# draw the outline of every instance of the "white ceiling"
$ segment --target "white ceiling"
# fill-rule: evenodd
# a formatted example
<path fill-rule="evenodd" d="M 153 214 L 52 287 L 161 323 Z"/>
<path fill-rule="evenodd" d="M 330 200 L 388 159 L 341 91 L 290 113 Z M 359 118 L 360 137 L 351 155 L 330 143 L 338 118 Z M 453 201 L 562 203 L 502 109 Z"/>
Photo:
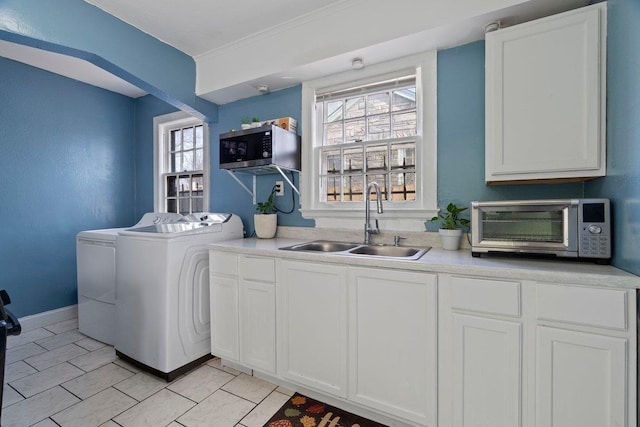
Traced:
<path fill-rule="evenodd" d="M 256 86 L 267 83 L 274 90 L 295 85 L 303 81 L 346 70 L 354 56 L 364 56 L 366 65 L 422 51 L 458 45 L 483 38 L 484 24 L 498 18 L 507 26 L 586 5 L 590 0 L 393 0 L 323 0 L 246 0 L 242 1 L 188 0 L 179 1 L 161 0 L 84 0 L 195 58 L 196 62 L 205 62 L 206 57 L 224 61 L 226 52 L 237 52 L 240 46 L 272 39 L 279 34 L 285 43 L 287 33 L 293 29 L 299 34 L 300 28 L 316 28 L 308 37 L 324 37 L 334 50 L 323 53 L 319 48 L 301 62 L 298 51 L 288 52 L 285 46 L 274 46 L 273 53 L 282 56 L 282 67 L 262 74 L 257 69 L 253 75 L 233 76 L 244 65 L 234 62 L 231 54 L 225 63 L 229 77 L 237 77 L 218 87 L 199 89 L 198 95 L 220 104 L 260 94 Z M 0 55 L 132 97 L 142 96 L 144 92 L 124 81 L 84 61 L 2 41 L 0 45 Z M 371 13 L 375 5 L 381 10 L 389 9 L 389 22 L 395 22 L 396 30 L 387 39 L 384 26 L 370 44 L 362 43 L 358 49 L 335 49 L 336 40 L 331 40 L 333 22 L 324 17 L 347 12 L 353 13 L 354 31 L 358 31 L 360 25 L 358 11 Z M 411 29 L 404 33 L 396 31 L 410 13 L 411 5 L 430 10 L 423 27 L 413 19 Z"/>

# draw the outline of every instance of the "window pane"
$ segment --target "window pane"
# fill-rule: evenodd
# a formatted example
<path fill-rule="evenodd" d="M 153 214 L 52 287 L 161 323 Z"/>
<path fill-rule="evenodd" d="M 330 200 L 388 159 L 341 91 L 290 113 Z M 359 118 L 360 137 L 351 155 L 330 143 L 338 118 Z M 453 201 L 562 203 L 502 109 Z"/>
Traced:
<path fill-rule="evenodd" d="M 385 113 L 389 112 L 389 94 L 386 92 L 382 93 L 374 94 L 367 96 L 367 114 L 370 115 Z"/>
<path fill-rule="evenodd" d="M 329 151 L 322 151 L 322 174 L 341 173 L 341 158 L 339 150 L 333 150 Z"/>
<path fill-rule="evenodd" d="M 194 170 L 194 152 L 192 151 L 187 151 L 183 152 L 183 167 L 180 171 L 189 171 Z"/>
<path fill-rule="evenodd" d="M 203 177 L 201 176 L 193 176 L 192 179 L 192 185 L 191 189 L 192 193 L 192 196 L 199 196 L 199 197 L 203 196 L 203 191 L 204 187 L 203 182 Z"/>
<path fill-rule="evenodd" d="M 414 112 L 398 113 L 392 115 L 392 119 L 393 137 L 403 137 L 414 136 L 416 133 L 416 112 L 412 111 Z"/>
<path fill-rule="evenodd" d="M 411 109 L 416 109 L 416 92 L 415 87 L 411 87 L 413 88 L 408 88 L 397 90 L 393 92 L 393 111 L 399 111 Z"/>
<path fill-rule="evenodd" d="M 166 179 L 166 197 L 175 197 L 177 194 L 177 180 L 175 176 L 167 176 Z"/>
<path fill-rule="evenodd" d="M 167 199 L 167 203 L 166 208 L 167 212 L 176 213 L 177 213 L 177 203 L 176 199 Z"/>
<path fill-rule="evenodd" d="M 370 146 L 366 148 L 366 159 L 367 171 L 376 170 L 380 170 L 387 171 L 387 145 L 381 146 Z"/>
<path fill-rule="evenodd" d="M 416 200 L 416 191 L 415 172 L 404 172 L 402 173 L 390 173 L 391 188 L 392 192 L 391 199 L 396 201 L 405 200 Z"/>
<path fill-rule="evenodd" d="M 367 186 L 372 182 L 376 182 L 380 187 L 381 195 L 383 200 L 387 200 L 386 193 L 387 192 L 386 187 L 386 174 L 375 174 L 371 175 L 367 174 Z M 372 187 L 371 191 L 371 195 L 370 200 L 377 200 L 377 196 L 375 191 Z M 366 187 L 365 190 L 366 193 Z"/>
<path fill-rule="evenodd" d="M 194 129 L 192 128 L 185 128 L 187 129 L 183 129 L 183 150 L 188 150 L 193 149 L 194 141 Z"/>
<path fill-rule="evenodd" d="M 345 173 L 356 171 L 363 171 L 363 154 L 361 148 L 355 148 L 353 149 L 345 149 L 344 152 L 344 165 L 343 165 Z"/>
<path fill-rule="evenodd" d="M 329 124 L 325 125 L 325 136 L 324 141 L 325 139 L 327 145 L 331 145 L 340 144 L 344 142 L 343 128 L 343 122 L 337 122 L 339 123 Z"/>
<path fill-rule="evenodd" d="M 363 201 L 363 175 L 349 175 L 344 177 L 343 183 L 343 187 L 344 201 Z"/>
<path fill-rule="evenodd" d="M 187 198 L 180 198 L 179 201 L 179 212 L 177 213 L 183 214 L 187 214 L 191 213 L 190 203 L 191 199 Z"/>
<path fill-rule="evenodd" d="M 391 144 L 391 168 L 415 168 L 415 155 L 416 157 L 415 148 L 415 143 Z"/>
<path fill-rule="evenodd" d="M 356 120 L 345 122 L 345 139 L 349 142 L 359 140 L 365 140 L 366 135 L 365 126 L 365 120 L 363 119 Z"/>
<path fill-rule="evenodd" d="M 346 99 L 345 103 L 346 107 L 346 119 L 352 118 L 363 117 L 365 114 L 365 104 L 364 97 L 358 97 L 356 98 Z"/>
<path fill-rule="evenodd" d="M 196 133 L 196 144 L 195 144 L 197 148 L 202 147 L 203 147 L 203 126 L 199 125 L 198 127 L 197 125 L 195 129 Z"/>
<path fill-rule="evenodd" d="M 182 153 L 178 152 L 171 154 L 171 161 L 170 172 L 175 172 L 182 171 Z"/>
<path fill-rule="evenodd" d="M 182 197 L 188 197 L 190 192 L 190 177 L 188 176 L 180 176 L 179 179 L 179 196 Z"/>
<path fill-rule="evenodd" d="M 174 130 L 172 131 L 171 132 L 171 144 L 170 151 L 180 151 L 182 148 L 181 130 Z"/>
<path fill-rule="evenodd" d="M 378 116 L 367 117 L 368 124 L 369 140 L 373 140 L 388 139 L 391 133 L 390 130 L 390 119 L 389 115 L 378 115 Z"/>
<path fill-rule="evenodd" d="M 326 108 L 327 116 L 324 122 L 332 122 L 340 120 L 343 120 L 343 104 L 342 100 L 338 101 L 331 101 L 326 103 Z"/>
<path fill-rule="evenodd" d="M 340 188 L 341 176 L 326 176 L 321 178 L 321 187 L 323 190 L 323 201 L 340 201 Z"/>
<path fill-rule="evenodd" d="M 195 150 L 195 161 L 194 170 L 202 170 L 204 169 L 203 164 L 203 150 L 204 149 L 200 148 Z"/>
<path fill-rule="evenodd" d="M 192 198 L 192 212 L 203 212 L 204 210 L 204 202 L 203 198 L 199 197 L 196 197 Z"/>

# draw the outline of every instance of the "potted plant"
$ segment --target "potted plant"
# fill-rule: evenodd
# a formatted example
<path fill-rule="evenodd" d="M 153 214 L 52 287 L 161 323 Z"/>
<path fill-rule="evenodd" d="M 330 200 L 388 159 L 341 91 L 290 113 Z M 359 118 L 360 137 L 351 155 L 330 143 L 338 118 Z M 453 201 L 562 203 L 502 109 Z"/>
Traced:
<path fill-rule="evenodd" d="M 275 236 L 277 229 L 277 217 L 275 203 L 273 199 L 274 194 L 273 191 L 265 202 L 258 202 L 256 208 L 257 213 L 254 216 L 254 227 L 256 235 L 259 238 L 267 239 L 272 238 Z"/>
<path fill-rule="evenodd" d="M 260 119 L 256 116 L 255 115 L 252 119 L 251 127 L 254 128 L 260 127 L 261 125 Z"/>
<path fill-rule="evenodd" d="M 445 212 L 441 212 L 438 216 L 434 216 L 430 221 L 440 221 L 441 225 L 439 233 L 443 249 L 450 250 L 459 250 L 461 238 L 463 231 L 463 229 L 469 225 L 470 221 L 467 219 L 459 217 L 460 213 L 468 209 L 467 207 L 461 207 L 457 206 L 453 203 L 449 203 Z"/>
<path fill-rule="evenodd" d="M 241 122 L 241 129 L 244 130 L 251 128 L 251 126 L 250 119 L 247 117 L 242 117 Z"/>

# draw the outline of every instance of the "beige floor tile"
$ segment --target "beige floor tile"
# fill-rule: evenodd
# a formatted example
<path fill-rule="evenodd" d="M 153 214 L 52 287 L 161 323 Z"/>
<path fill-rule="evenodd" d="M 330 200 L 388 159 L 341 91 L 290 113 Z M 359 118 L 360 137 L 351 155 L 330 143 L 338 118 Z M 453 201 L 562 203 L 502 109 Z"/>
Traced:
<path fill-rule="evenodd" d="M 9 385 L 5 384 L 3 387 L 3 391 L 2 408 L 4 408 L 22 400 L 24 400 L 24 397 Z"/>
<path fill-rule="evenodd" d="M 81 376 L 65 383 L 62 386 L 80 398 L 85 399 L 105 389 L 125 380 L 135 374 L 121 367 L 114 364 L 109 364 Z"/>
<path fill-rule="evenodd" d="M 74 329 L 78 329 L 78 320 L 76 316 L 75 318 L 49 325 L 44 328 L 56 334 L 60 334 L 67 331 Z"/>
<path fill-rule="evenodd" d="M 246 400 L 228 393 L 222 390 L 218 390 L 185 414 L 177 419 L 178 422 L 188 427 L 208 427 L 212 426 L 221 427 L 233 427 L 254 408 L 254 404 Z"/>
<path fill-rule="evenodd" d="M 47 350 L 40 346 L 34 343 L 28 343 L 23 345 L 12 348 L 7 350 L 5 356 L 5 364 L 8 365 L 28 358 L 40 354 L 45 353 Z"/>
<path fill-rule="evenodd" d="M 72 364 L 87 372 L 94 370 L 101 366 L 109 364 L 117 359 L 114 348 L 110 346 L 106 346 L 99 349 L 70 360 Z"/>
<path fill-rule="evenodd" d="M 288 401 L 290 396 L 275 391 L 270 394 L 245 417 L 241 421 L 242 425 L 248 427 L 263 427 L 265 424 L 278 410 L 283 405 Z"/>
<path fill-rule="evenodd" d="M 237 370 L 227 366 L 222 366 L 221 359 L 216 357 L 207 362 L 207 365 L 220 369 L 226 372 L 236 376 L 240 374 L 241 374 L 241 372 Z"/>
<path fill-rule="evenodd" d="M 15 381 L 11 382 L 10 385 L 27 398 L 84 374 L 85 372 L 70 364 L 65 362 Z"/>
<path fill-rule="evenodd" d="M 109 388 L 101 392 L 56 414 L 51 417 L 56 423 L 63 427 L 90 427 L 99 426 L 125 411 L 135 405 L 137 401 L 113 388 Z"/>
<path fill-rule="evenodd" d="M 39 345 L 49 350 L 53 350 L 67 345 L 83 339 L 86 337 L 77 330 L 78 329 L 74 329 L 65 332 L 35 341 Z"/>
<path fill-rule="evenodd" d="M 5 375 L 4 379 L 5 383 L 9 383 L 16 380 L 30 375 L 39 371 L 29 365 L 23 361 L 19 361 L 5 366 Z"/>
<path fill-rule="evenodd" d="M 259 403 L 276 388 L 276 385 L 270 383 L 262 379 L 244 374 L 240 374 L 239 376 L 222 387 L 222 389 L 235 395 L 251 401 L 255 403 Z"/>
<path fill-rule="evenodd" d="M 60 387 L 55 387 L 25 400 L 16 403 L 4 409 L 2 413 L 2 427 L 19 427 L 30 426 L 47 418 L 54 414 L 71 406 L 80 400 L 67 391 Z"/>
<path fill-rule="evenodd" d="M 132 372 L 137 373 L 142 372 L 142 370 L 130 363 L 122 359 L 118 358 L 112 362 Z"/>
<path fill-rule="evenodd" d="M 55 335 L 53 333 L 43 328 L 37 328 L 24 332 L 17 336 L 11 336 L 7 337 L 7 348 L 12 348 Z"/>
<path fill-rule="evenodd" d="M 75 344 L 89 351 L 94 351 L 101 348 L 106 346 L 107 344 L 101 342 L 93 339 L 92 338 L 88 338 L 84 337 L 86 338 L 80 340 L 80 341 L 75 342 Z"/>
<path fill-rule="evenodd" d="M 56 423 L 49 418 L 46 419 L 38 423 L 33 425 L 32 427 L 59 427 Z"/>
<path fill-rule="evenodd" d="M 295 392 L 287 388 L 280 386 L 278 387 L 277 387 L 275 391 L 286 395 L 290 397 L 293 396 L 293 395 Z"/>
<path fill-rule="evenodd" d="M 167 387 L 168 383 L 164 380 L 146 373 L 141 372 L 114 386 L 119 390 L 139 401 L 143 400 L 162 389 Z"/>
<path fill-rule="evenodd" d="M 107 422 L 101 425 L 100 427 L 121 427 L 118 424 L 112 421 L 107 421 Z"/>
<path fill-rule="evenodd" d="M 30 357 L 25 359 L 25 362 L 40 371 L 61 363 L 68 361 L 81 355 L 89 352 L 73 344 L 69 344 L 67 345 L 45 353 Z"/>
<path fill-rule="evenodd" d="M 204 365 L 191 372 L 186 376 L 168 386 L 167 388 L 196 402 L 200 402 L 225 384 L 234 379 L 234 376 L 225 372 L 209 366 Z"/>
<path fill-rule="evenodd" d="M 126 427 L 137 427 L 158 426 L 167 425 L 178 417 L 186 412 L 196 404 L 184 397 L 165 389 L 157 393 L 118 416 L 113 419 L 116 423 Z M 217 424 L 209 424 L 209 426 L 213 426 Z"/>

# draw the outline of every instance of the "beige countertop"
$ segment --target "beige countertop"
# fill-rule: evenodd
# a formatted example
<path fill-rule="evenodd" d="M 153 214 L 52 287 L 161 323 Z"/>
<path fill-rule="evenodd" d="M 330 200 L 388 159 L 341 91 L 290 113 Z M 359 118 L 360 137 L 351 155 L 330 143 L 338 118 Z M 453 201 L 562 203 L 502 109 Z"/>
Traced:
<path fill-rule="evenodd" d="M 567 260 L 553 260 L 523 259 L 494 256 L 472 257 L 470 250 L 449 251 L 438 248 L 432 248 L 418 260 L 412 261 L 381 258 L 368 256 L 342 255 L 326 253 L 300 252 L 282 250 L 278 249 L 315 239 L 302 239 L 283 238 L 265 239 L 249 238 L 214 243 L 210 245 L 210 249 L 219 249 L 240 254 L 271 256 L 286 259 L 364 267 L 378 267 L 395 269 L 464 275 L 485 276 L 494 278 L 541 281 L 568 284 L 611 287 L 627 289 L 640 289 L 640 277 L 611 266 Z"/>

